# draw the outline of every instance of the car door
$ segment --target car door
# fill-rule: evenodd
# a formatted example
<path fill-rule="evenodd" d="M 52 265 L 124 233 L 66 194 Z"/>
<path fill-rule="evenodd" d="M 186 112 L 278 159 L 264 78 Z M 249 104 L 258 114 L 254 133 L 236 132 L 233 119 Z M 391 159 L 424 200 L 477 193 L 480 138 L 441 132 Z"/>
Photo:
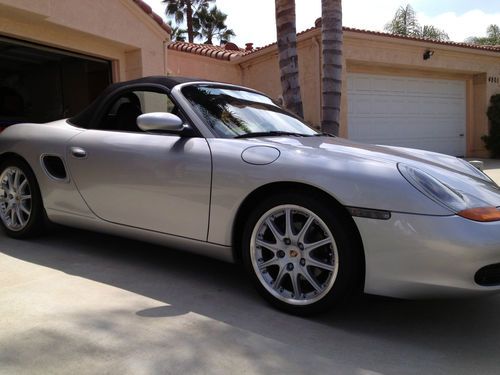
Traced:
<path fill-rule="evenodd" d="M 74 137 L 69 143 L 67 149 L 67 159 L 71 175 L 75 182 L 81 195 L 95 215 L 104 220 L 115 223 L 200 240 L 207 240 L 211 181 L 211 157 L 209 148 L 205 139 L 200 137 L 185 137 L 175 134 L 152 134 L 143 132 L 136 126 L 135 117 L 141 113 L 176 110 L 169 97 L 164 93 L 142 90 L 127 93 L 114 101 L 101 119 L 98 129 L 89 129 Z"/>

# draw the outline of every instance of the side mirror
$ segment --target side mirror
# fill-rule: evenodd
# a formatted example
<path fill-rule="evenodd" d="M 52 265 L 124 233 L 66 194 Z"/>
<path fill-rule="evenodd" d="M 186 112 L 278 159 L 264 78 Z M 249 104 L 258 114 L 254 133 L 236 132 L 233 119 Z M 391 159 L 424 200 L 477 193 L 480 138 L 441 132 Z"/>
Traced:
<path fill-rule="evenodd" d="M 177 116 L 173 114 L 164 112 L 154 112 L 141 115 L 137 118 L 137 124 L 140 129 L 146 132 L 156 131 L 179 132 L 184 129 L 183 121 Z"/>

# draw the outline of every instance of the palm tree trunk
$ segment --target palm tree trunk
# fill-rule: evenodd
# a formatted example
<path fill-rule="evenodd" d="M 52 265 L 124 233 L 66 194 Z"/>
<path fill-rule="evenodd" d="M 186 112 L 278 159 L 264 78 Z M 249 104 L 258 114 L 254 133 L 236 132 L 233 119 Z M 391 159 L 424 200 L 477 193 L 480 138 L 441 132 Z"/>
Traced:
<path fill-rule="evenodd" d="M 322 131 L 336 135 L 339 133 L 342 78 L 342 13 L 341 0 L 322 0 L 322 50 L 323 66 L 322 89 L 322 116 L 321 127 Z"/>
<path fill-rule="evenodd" d="M 284 107 L 303 118 L 303 110 L 300 90 L 298 68 L 298 60 L 296 47 L 297 43 L 295 11 L 295 0 L 275 0 L 277 35 L 277 39 L 279 54 L 279 62 L 281 83 L 284 103 Z"/>
<path fill-rule="evenodd" d="M 189 43 L 193 43 L 194 41 L 193 20 L 193 13 L 192 4 L 190 0 L 186 0 L 186 13 L 187 23 L 188 37 Z"/>

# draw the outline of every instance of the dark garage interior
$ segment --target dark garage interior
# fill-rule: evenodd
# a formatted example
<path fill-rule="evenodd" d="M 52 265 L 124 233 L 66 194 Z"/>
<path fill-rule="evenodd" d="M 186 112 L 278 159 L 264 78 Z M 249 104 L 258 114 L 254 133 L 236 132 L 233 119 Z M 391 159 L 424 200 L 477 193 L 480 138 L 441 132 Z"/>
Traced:
<path fill-rule="evenodd" d="M 75 115 L 91 102 L 105 87 L 111 83 L 111 63 L 108 61 L 12 39 L 0 37 L 0 128 L 22 122 L 30 122 L 41 123 L 69 117 Z"/>

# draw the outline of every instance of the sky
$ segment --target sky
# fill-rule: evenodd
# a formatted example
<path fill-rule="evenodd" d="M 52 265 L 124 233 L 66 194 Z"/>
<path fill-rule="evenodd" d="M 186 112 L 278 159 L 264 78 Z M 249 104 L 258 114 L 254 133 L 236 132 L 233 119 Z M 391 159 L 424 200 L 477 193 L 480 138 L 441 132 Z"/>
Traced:
<path fill-rule="evenodd" d="M 398 7 L 410 3 L 417 13 L 417 17 L 421 25 L 433 25 L 445 31 L 449 36 L 451 40 L 460 42 L 471 36 L 485 36 L 487 26 L 491 24 L 500 25 L 500 0 L 414 0 L 410 1 L 392 0 L 343 0 L 343 26 L 378 31 L 383 31 L 385 24 L 391 20 Z M 228 15 L 227 25 L 234 30 L 237 35 L 231 41 L 242 47 L 248 42 L 253 42 L 255 48 L 276 42 L 275 15 L 274 0 L 216 0 L 217 7 Z M 296 0 L 296 19 L 298 32 L 314 26 L 314 21 L 321 16 L 321 0 Z M 159 0 L 145 0 L 153 9 L 156 13 L 165 18 L 165 5 Z"/>

